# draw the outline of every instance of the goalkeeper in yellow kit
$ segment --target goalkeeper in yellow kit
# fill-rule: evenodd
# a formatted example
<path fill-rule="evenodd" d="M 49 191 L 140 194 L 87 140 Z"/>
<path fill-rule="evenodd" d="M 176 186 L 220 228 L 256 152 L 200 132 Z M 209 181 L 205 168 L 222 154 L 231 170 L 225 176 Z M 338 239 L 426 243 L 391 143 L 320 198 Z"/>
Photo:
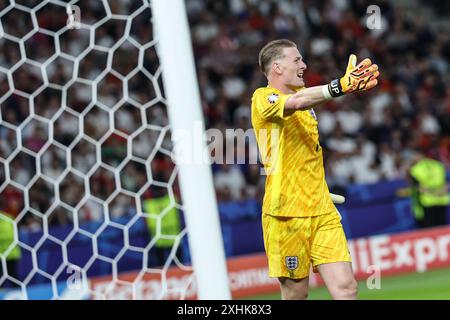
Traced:
<path fill-rule="evenodd" d="M 333 298 L 338 299 L 356 299 L 357 285 L 352 271 L 351 260 L 339 214 L 333 203 L 326 182 L 316 116 L 312 108 L 325 101 L 348 93 L 370 89 L 377 85 L 378 66 L 367 59 L 356 65 L 356 56 L 351 54 L 345 75 L 327 85 L 305 88 L 303 73 L 306 67 L 295 43 L 283 39 L 270 42 L 260 51 L 259 62 L 261 69 L 268 79 L 268 86 L 255 90 L 252 99 L 252 124 L 254 128 L 267 177 L 263 205 L 263 226 L 264 242 L 269 265 L 269 276 L 279 278 L 282 299 L 306 299 L 308 291 L 308 279 L 311 263 L 315 272 L 319 272 Z"/>

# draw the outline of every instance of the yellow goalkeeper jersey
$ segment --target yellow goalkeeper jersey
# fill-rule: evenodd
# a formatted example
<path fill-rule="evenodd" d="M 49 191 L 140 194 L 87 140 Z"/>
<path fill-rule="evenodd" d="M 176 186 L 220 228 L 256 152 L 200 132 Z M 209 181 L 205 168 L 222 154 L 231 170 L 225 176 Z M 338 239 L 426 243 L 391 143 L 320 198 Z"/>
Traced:
<path fill-rule="evenodd" d="M 330 197 L 328 187 L 326 183 L 323 162 L 322 148 L 319 143 L 318 124 L 314 110 L 297 111 L 288 116 L 283 116 L 285 103 L 289 96 L 272 87 L 267 86 L 257 89 L 252 96 L 252 122 L 258 144 L 259 150 L 266 174 L 266 181 L 262 212 L 269 215 L 288 217 L 303 217 L 316 216 L 330 213 L 336 210 Z"/>

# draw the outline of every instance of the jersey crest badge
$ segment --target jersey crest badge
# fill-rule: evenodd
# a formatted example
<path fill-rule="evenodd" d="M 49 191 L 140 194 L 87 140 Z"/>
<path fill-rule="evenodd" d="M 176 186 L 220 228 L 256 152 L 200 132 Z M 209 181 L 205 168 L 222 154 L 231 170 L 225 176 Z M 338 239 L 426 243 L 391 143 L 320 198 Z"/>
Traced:
<path fill-rule="evenodd" d="M 298 266 L 298 257 L 296 256 L 286 256 L 285 259 L 285 261 L 287 269 L 291 270 L 295 270 Z"/>
<path fill-rule="evenodd" d="M 278 101 L 279 97 L 279 95 L 275 93 L 273 93 L 269 95 L 268 98 L 267 97 L 269 103 L 272 104 L 273 104 Z"/>

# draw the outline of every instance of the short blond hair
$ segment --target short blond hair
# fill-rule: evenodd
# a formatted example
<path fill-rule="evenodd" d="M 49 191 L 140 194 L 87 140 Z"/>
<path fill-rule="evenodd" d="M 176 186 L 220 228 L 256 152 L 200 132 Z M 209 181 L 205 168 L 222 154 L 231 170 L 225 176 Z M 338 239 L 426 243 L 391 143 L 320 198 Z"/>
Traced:
<path fill-rule="evenodd" d="M 293 41 L 286 39 L 275 40 L 270 42 L 263 47 L 259 53 L 259 65 L 262 72 L 267 76 L 268 74 L 269 68 L 271 64 L 274 60 L 280 59 L 284 57 L 283 50 L 284 48 L 288 48 L 293 47 L 297 48 L 297 45 Z"/>

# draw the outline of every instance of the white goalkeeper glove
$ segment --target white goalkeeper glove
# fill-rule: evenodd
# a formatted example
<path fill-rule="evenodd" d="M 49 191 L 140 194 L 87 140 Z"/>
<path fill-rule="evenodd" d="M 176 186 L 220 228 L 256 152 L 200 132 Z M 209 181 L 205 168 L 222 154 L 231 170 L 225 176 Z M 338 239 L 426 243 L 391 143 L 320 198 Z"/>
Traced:
<path fill-rule="evenodd" d="M 345 202 L 345 198 L 344 196 L 331 193 L 330 194 L 331 198 L 334 204 L 343 204 Z"/>

